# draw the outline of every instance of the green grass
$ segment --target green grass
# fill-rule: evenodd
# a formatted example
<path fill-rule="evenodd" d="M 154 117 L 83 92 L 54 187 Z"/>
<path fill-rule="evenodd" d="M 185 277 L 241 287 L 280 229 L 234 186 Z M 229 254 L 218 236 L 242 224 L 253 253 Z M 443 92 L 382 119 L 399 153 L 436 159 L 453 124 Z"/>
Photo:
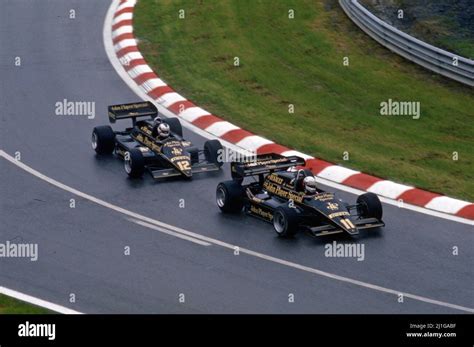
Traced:
<path fill-rule="evenodd" d="M 279 143 L 326 160 L 378 176 L 465 199 L 474 200 L 473 148 L 474 132 L 473 120 L 474 106 L 473 90 L 433 74 L 406 61 L 383 48 L 364 34 L 348 20 L 335 1 L 291 0 L 214 0 L 158 0 L 138 2 L 134 15 L 135 31 L 142 53 L 159 75 L 179 92 L 205 109 L 235 124 Z M 421 102 L 421 118 L 417 121 L 406 116 L 392 117 L 379 115 L 380 102 L 390 99 Z M 346 55 L 350 58 L 350 66 L 345 68 L 341 62 Z M 186 19 L 178 19 L 178 9 L 185 9 Z M 288 20 L 288 9 L 295 9 L 295 19 Z M 295 104 L 295 114 L 288 114 L 288 104 Z M 459 161 L 452 161 L 453 151 L 459 152 Z M 240 67 L 233 66 L 235 56 L 240 58 Z M 344 151 L 349 152 L 350 161 L 343 161 Z"/>
<path fill-rule="evenodd" d="M 43 308 L 23 302 L 7 296 L 0 294 L 0 314 L 49 314 L 53 313 L 53 312 Z"/>

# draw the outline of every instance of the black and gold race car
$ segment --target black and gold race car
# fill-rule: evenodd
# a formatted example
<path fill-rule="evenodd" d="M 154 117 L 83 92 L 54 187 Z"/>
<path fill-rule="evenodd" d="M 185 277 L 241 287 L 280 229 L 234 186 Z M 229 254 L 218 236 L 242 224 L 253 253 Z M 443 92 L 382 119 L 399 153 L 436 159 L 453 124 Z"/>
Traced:
<path fill-rule="evenodd" d="M 258 155 L 256 160 L 236 162 L 231 163 L 232 180 L 221 182 L 216 188 L 216 202 L 221 211 L 227 213 L 240 213 L 243 209 L 246 213 L 272 223 L 276 232 L 280 236 L 292 236 L 299 230 L 306 230 L 315 236 L 319 236 L 345 232 L 350 235 L 357 235 L 361 229 L 377 228 L 385 225 L 382 219 L 382 206 L 378 196 L 372 193 L 366 193 L 358 196 L 356 204 L 351 205 L 337 198 L 335 193 L 326 192 L 318 188 L 313 194 L 309 195 L 302 189 L 302 183 L 305 177 L 314 175 L 308 170 L 303 168 L 297 169 L 305 164 L 304 159 L 296 156 L 285 157 L 277 154 Z M 244 185 L 244 178 L 253 178 L 252 182 Z"/>
<path fill-rule="evenodd" d="M 115 153 L 119 157 L 123 159 L 125 170 L 130 177 L 140 177 L 148 170 L 155 179 L 179 176 L 191 178 L 192 174 L 220 170 L 223 160 L 219 160 L 223 145 L 217 140 L 209 140 L 205 142 L 204 149 L 200 150 L 189 142 L 183 139 L 181 124 L 177 118 L 171 118 L 161 119 L 155 106 L 150 102 L 139 102 L 135 103 L 108 106 L 109 122 L 114 123 L 118 120 L 132 118 L 132 127 L 127 128 L 123 131 L 115 131 L 109 126 L 98 126 L 93 129 L 92 136 L 92 146 L 98 155 L 102 155 Z M 162 128 L 166 130 L 166 137 L 161 137 L 162 134 L 157 132 Z"/>

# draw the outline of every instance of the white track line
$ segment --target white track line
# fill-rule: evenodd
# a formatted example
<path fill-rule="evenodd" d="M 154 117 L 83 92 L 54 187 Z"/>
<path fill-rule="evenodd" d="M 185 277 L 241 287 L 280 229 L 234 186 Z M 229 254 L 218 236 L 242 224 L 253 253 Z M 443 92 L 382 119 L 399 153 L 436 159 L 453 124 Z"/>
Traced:
<path fill-rule="evenodd" d="M 34 305 L 48 309 L 52 311 L 64 314 L 84 314 L 81 312 L 79 312 L 60 305 L 55 304 L 23 293 L 4 287 L 0 286 L 0 294 L 2 294 Z"/>
<path fill-rule="evenodd" d="M 127 218 L 130 221 L 136 224 L 158 231 L 162 232 L 169 235 L 173 236 L 204 246 L 210 246 L 211 244 L 207 242 L 191 237 L 175 232 L 169 230 L 156 225 L 155 225 L 138 220 L 137 219 Z"/>
<path fill-rule="evenodd" d="M 80 191 L 57 181 L 37 171 L 23 163 L 15 159 L 2 150 L 0 150 L 0 156 L 20 168 L 38 178 L 54 186 L 97 204 L 123 214 L 134 219 L 151 224 L 197 239 L 233 250 L 238 246 L 234 245 L 212 238 L 177 227 L 165 223 L 139 214 L 125 209 Z M 401 294 L 405 297 L 418 301 L 432 304 L 465 312 L 474 313 L 474 308 L 467 307 L 436 300 L 421 296 L 391 289 L 327 272 L 281 259 L 243 248 L 239 247 L 239 252 L 258 258 L 299 270 L 365 288 L 397 296 Z"/>
<path fill-rule="evenodd" d="M 103 31 L 103 41 L 105 50 L 109 60 L 117 73 L 133 92 L 142 99 L 153 103 L 162 115 L 166 117 L 176 118 L 176 115 L 147 95 L 126 72 L 116 55 L 112 41 L 112 22 L 115 10 L 120 0 L 113 0 L 109 8 L 104 22 Z M 384 203 L 417 212 L 456 222 L 470 225 L 474 225 L 474 221 L 461 217 L 449 214 L 441 211 L 437 211 L 414 205 L 404 202 L 402 207 L 398 201 L 383 196 L 379 196 L 380 200 Z M 196 115 L 190 114 L 188 122 L 186 118 L 188 114 L 186 109 L 180 116 L 180 120 L 183 126 L 196 134 L 208 139 L 217 139 L 221 142 L 223 146 L 236 152 L 244 154 L 249 152 L 247 150 L 220 138 L 208 132 L 197 127 L 190 123 Z M 316 179 L 325 185 L 336 189 L 354 194 L 361 194 L 366 192 L 361 190 L 340 184 L 322 177 L 317 176 Z M 305 157 L 309 157 L 308 155 L 302 154 L 295 151 L 289 151 L 284 154 L 288 156 L 290 152 Z M 201 115 L 210 113 L 200 108 Z M 132 53 L 138 55 L 142 58 L 141 54 L 137 52 Z"/>

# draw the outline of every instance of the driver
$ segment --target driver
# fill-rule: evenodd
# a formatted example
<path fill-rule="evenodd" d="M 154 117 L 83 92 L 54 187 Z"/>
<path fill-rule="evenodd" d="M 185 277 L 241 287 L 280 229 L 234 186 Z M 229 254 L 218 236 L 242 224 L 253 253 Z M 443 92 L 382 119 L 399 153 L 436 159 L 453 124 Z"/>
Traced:
<path fill-rule="evenodd" d="M 160 123 L 157 127 L 157 138 L 162 141 L 166 139 L 170 136 L 170 128 L 168 124 L 164 123 Z"/>
<path fill-rule="evenodd" d="M 308 176 L 304 178 L 303 183 L 304 191 L 306 195 L 311 196 L 316 194 L 317 192 L 317 185 L 316 180 L 314 176 Z"/>
<path fill-rule="evenodd" d="M 163 120 L 158 116 L 153 119 L 153 127 L 154 131 L 153 132 L 156 136 L 158 140 L 162 141 L 168 138 L 170 134 L 170 128 L 168 124 L 161 121 Z"/>

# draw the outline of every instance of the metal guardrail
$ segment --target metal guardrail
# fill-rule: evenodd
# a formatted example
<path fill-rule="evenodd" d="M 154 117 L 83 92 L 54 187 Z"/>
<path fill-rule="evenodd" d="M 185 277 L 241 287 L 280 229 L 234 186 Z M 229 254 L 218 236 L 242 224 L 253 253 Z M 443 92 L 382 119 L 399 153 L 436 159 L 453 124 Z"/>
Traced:
<path fill-rule="evenodd" d="M 474 60 L 468 59 L 438 48 L 413 37 L 399 30 L 383 21 L 377 17 L 360 4 L 357 0 L 339 0 L 340 5 L 347 15 L 357 26 L 374 39 L 387 48 L 409 60 L 437 73 L 467 85 L 474 87 Z"/>

